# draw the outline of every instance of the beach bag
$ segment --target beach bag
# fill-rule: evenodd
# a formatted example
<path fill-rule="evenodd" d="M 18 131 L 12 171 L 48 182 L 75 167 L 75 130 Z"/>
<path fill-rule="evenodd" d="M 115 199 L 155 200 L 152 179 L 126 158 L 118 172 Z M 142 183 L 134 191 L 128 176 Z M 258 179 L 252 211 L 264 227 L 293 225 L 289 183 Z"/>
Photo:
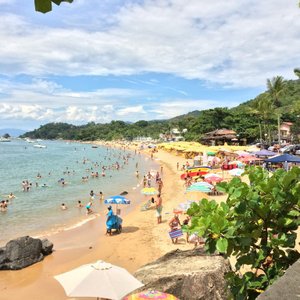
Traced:
<path fill-rule="evenodd" d="M 177 229 L 177 230 L 170 231 L 169 234 L 170 238 L 173 239 L 177 238 L 184 235 L 183 234 L 183 233 L 181 229 Z"/>

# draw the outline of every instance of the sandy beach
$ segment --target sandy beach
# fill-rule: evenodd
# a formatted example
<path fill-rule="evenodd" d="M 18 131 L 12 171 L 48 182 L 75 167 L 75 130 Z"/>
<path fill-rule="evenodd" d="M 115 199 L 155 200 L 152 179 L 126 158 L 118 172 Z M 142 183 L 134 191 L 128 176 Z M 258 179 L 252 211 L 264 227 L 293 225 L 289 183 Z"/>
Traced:
<path fill-rule="evenodd" d="M 0 299 L 57 299 L 69 299 L 65 294 L 63 289 L 53 276 L 70 270 L 81 265 L 99 260 L 103 260 L 123 267 L 132 273 L 141 266 L 154 260 L 168 251 L 178 248 L 183 249 L 191 249 L 194 245 L 186 244 L 183 238 L 178 245 L 172 244 L 168 234 L 168 221 L 172 216 L 172 211 L 179 203 L 184 201 L 184 194 L 183 183 L 179 178 L 180 171 L 176 172 L 176 165 L 177 161 L 182 164 L 187 160 L 159 150 L 153 158 L 163 169 L 162 176 L 164 187 L 162 192 L 163 206 L 163 223 L 158 226 L 154 210 L 140 211 L 140 204 L 136 205 L 135 209 L 123 217 L 123 231 L 120 235 L 105 236 L 105 212 L 100 212 L 100 216 L 89 222 L 77 228 L 61 232 L 47 238 L 54 243 L 54 253 L 46 258 L 41 262 L 20 271 L 2 271 L 0 279 Z M 129 194 L 130 200 L 143 203 L 150 197 L 142 195 L 138 192 Z M 145 155 L 150 155 L 146 150 Z"/>
<path fill-rule="evenodd" d="M 141 204 L 150 198 L 142 195 L 138 191 L 128 194 L 131 200 L 138 203 L 133 210 L 123 217 L 123 230 L 121 234 L 110 236 L 105 236 L 105 217 L 104 212 L 100 212 L 100 216 L 78 228 L 56 234 L 48 238 L 54 243 L 55 252 L 40 263 L 19 271 L 2 271 L 0 279 L 0 299 L 39 299 L 50 300 L 71 299 L 66 296 L 62 286 L 52 277 L 84 264 L 102 260 L 124 267 L 131 273 L 137 270 L 141 266 L 154 260 L 167 252 L 178 248 L 183 250 L 193 248 L 192 244 L 186 243 L 185 238 L 181 238 L 177 244 L 172 244 L 168 234 L 169 229 L 168 222 L 173 215 L 173 209 L 186 200 L 183 182 L 180 178 L 181 171 L 177 171 L 176 164 L 184 164 L 187 160 L 182 157 L 160 150 L 153 155 L 153 159 L 159 164 L 159 171 L 163 167 L 162 176 L 164 186 L 162 192 L 163 205 L 162 224 L 157 224 L 154 208 L 144 211 L 140 210 Z M 211 197 L 218 201 L 226 200 L 226 195 Z M 149 150 L 145 150 L 144 154 L 149 156 Z"/>

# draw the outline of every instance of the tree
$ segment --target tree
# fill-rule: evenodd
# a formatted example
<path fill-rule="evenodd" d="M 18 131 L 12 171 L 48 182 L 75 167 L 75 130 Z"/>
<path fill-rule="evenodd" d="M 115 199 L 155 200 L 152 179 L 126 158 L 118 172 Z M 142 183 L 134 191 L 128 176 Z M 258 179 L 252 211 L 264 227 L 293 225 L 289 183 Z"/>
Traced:
<path fill-rule="evenodd" d="M 268 92 L 273 100 L 276 107 L 280 107 L 281 106 L 280 97 L 284 93 L 285 87 L 285 82 L 282 76 L 276 76 L 271 79 L 267 79 L 267 84 Z"/>
<path fill-rule="evenodd" d="M 227 193 L 228 197 L 225 203 L 218 204 L 213 200 L 202 199 L 199 204 L 193 203 L 187 213 L 192 217 L 192 222 L 188 232 L 195 232 L 206 239 L 205 246 L 206 251 L 210 253 L 218 252 L 226 257 L 234 255 L 236 259 L 235 269 L 226 275 L 230 289 L 235 299 L 254 299 L 280 276 L 283 275 L 284 271 L 300 257 L 300 253 L 294 249 L 297 235 L 296 231 L 300 223 L 300 168 L 295 167 L 287 172 L 280 168 L 270 176 L 268 172 L 260 167 L 250 167 L 246 171 L 250 181 L 249 185 L 236 178 L 232 179 L 229 183 L 218 183 L 217 189 Z M 245 265 L 249 271 L 240 276 L 241 269 L 245 269 Z"/>
<path fill-rule="evenodd" d="M 10 139 L 10 135 L 7 133 L 6 132 L 3 136 L 3 137 L 8 139 L 9 137 Z"/>
<path fill-rule="evenodd" d="M 295 68 L 294 71 L 295 75 L 299 77 L 300 80 L 300 69 L 299 68 Z"/>
<path fill-rule="evenodd" d="M 39 12 L 46 13 L 51 11 L 52 9 L 52 2 L 56 4 L 56 5 L 60 5 L 62 2 L 66 2 L 71 3 L 74 1 L 72 0 L 35 0 L 35 10 Z"/>

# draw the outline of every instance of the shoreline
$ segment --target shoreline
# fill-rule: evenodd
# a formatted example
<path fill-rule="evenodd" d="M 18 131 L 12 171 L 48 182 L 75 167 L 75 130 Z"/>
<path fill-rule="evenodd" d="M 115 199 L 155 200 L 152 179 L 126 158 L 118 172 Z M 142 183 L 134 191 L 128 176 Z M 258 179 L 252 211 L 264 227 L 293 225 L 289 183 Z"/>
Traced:
<path fill-rule="evenodd" d="M 103 216 L 102 210 L 103 212 L 106 208 L 106 205 L 99 203 L 99 198 L 100 197 L 96 196 L 94 201 L 94 213 L 90 215 L 85 215 L 85 205 L 80 209 L 79 213 L 73 213 L 73 218 L 69 218 L 64 220 L 60 220 L 56 223 L 53 223 L 44 228 L 38 228 L 30 229 L 27 234 L 22 234 L 22 232 L 18 234 L 13 233 L 9 235 L 4 235 L 3 240 L 0 236 L 0 247 L 4 247 L 10 240 L 29 234 L 31 237 L 38 238 L 42 238 L 46 237 L 50 239 L 52 236 L 65 231 L 68 231 L 81 226 L 88 222 L 92 221 L 96 218 Z M 107 182 L 114 189 L 116 193 L 107 192 L 106 196 L 117 194 L 126 189 L 130 194 L 134 194 L 136 189 L 138 191 L 138 183 L 132 180 L 132 185 L 122 186 L 122 189 L 117 192 L 118 188 L 116 184 Z M 77 203 L 77 199 L 79 199 L 84 203 L 83 201 L 89 201 L 87 200 L 81 200 L 88 197 L 83 194 L 78 197 L 75 196 L 74 207 L 70 205 L 67 206 L 73 211 Z M 126 149 L 126 152 L 131 154 L 132 158 L 134 153 L 133 149 Z M 81 142 L 81 144 L 95 144 L 95 142 Z M 104 149 L 107 148 L 107 145 L 103 144 L 100 146 Z M 113 147 L 117 150 L 123 150 L 118 147 Z M 94 185 L 98 185 L 98 181 L 94 181 Z M 103 184 L 103 180 L 99 181 L 100 185 Z M 75 143 L 80 143 L 80 141 L 72 141 Z M 60 213 L 59 207 L 56 213 Z M 150 170 L 150 164 L 146 162 L 149 166 Z M 145 160 L 143 157 L 144 162 L 145 164 Z"/>
<path fill-rule="evenodd" d="M 184 192 L 183 182 L 179 176 L 182 172 L 176 169 L 177 162 L 182 164 L 190 160 L 163 150 L 159 151 L 153 155 L 154 162 L 163 167 L 162 179 L 164 183 L 162 194 L 163 203 L 162 224 L 157 225 L 155 214 L 155 210 L 140 211 L 140 204 L 146 201 L 148 197 L 138 194 L 138 190 L 135 191 L 137 205 L 123 217 L 123 231 L 120 235 L 104 236 L 104 220 L 101 216 L 77 228 L 62 232 L 53 237 L 55 252 L 47 257 L 41 262 L 19 271 L 2 271 L 0 279 L 0 300 L 11 299 L 30 299 L 59 300 L 68 299 L 59 283 L 52 277 L 61 273 L 66 272 L 83 264 L 94 262 L 100 259 L 125 268 L 131 273 L 135 272 L 138 268 L 162 256 L 167 252 L 177 249 L 183 250 L 192 249 L 194 245 L 186 243 L 185 238 L 181 238 L 178 244 L 172 244 L 168 234 L 169 229 L 168 222 L 173 214 L 173 209 L 177 207 L 179 203 L 186 202 L 188 196 Z M 225 201 L 226 195 L 207 196 L 208 199 L 213 199 L 218 202 Z M 142 155 L 151 155 L 149 149 L 141 150 Z M 120 147 L 120 144 L 110 143 L 109 147 Z M 300 237 L 298 229 L 298 243 Z M 89 300 L 89 298 L 77 298 Z M 55 246 L 56 245 L 63 245 L 63 247 Z"/>

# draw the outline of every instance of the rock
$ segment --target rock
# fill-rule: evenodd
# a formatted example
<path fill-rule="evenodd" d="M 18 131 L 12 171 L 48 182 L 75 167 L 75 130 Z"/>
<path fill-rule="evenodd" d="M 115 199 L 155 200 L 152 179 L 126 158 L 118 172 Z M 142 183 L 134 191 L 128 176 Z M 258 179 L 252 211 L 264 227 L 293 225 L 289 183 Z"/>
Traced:
<path fill-rule="evenodd" d="M 0 270 L 17 270 L 22 269 L 33 264 L 42 260 L 46 254 L 43 254 L 43 245 L 41 240 L 32 238 L 28 236 L 24 236 L 26 237 L 21 237 L 14 240 L 9 241 L 6 246 L 0 249 Z M 45 253 L 51 248 L 51 254 L 52 250 L 53 244 L 47 240 L 49 244 L 45 243 L 47 250 Z M 52 244 L 52 246 L 49 245 Z"/>
<path fill-rule="evenodd" d="M 42 250 L 41 250 L 43 255 L 46 256 L 52 253 L 53 251 L 53 243 L 51 242 L 47 239 L 43 239 L 42 242 Z"/>
<path fill-rule="evenodd" d="M 300 286 L 299 282 L 300 266 L 300 258 L 298 261 L 288 268 L 285 274 L 274 282 L 269 288 L 256 299 L 261 300 L 279 300 L 283 299 L 296 300 L 300 300 Z"/>
<path fill-rule="evenodd" d="M 195 250 L 181 251 L 177 249 L 168 253 L 157 260 L 140 268 L 134 275 L 146 285 L 139 291 L 156 290 L 172 294 L 182 300 L 189 300 L 228 299 L 229 292 L 226 287 L 226 282 L 223 275 L 230 270 L 230 266 L 229 262 L 219 255 L 207 255 L 198 249 Z"/>

